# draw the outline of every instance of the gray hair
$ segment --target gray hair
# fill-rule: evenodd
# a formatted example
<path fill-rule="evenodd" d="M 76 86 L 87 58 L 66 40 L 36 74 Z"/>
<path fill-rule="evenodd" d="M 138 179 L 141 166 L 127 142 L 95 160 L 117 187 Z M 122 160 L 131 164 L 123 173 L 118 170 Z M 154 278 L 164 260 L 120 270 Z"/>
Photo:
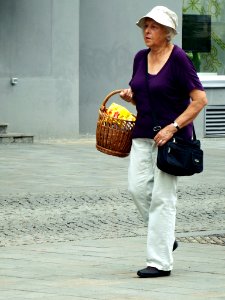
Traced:
<path fill-rule="evenodd" d="M 167 41 L 170 42 L 171 42 L 174 37 L 176 34 L 174 30 L 175 29 L 173 29 L 170 27 L 165 26 L 168 34 L 167 35 Z"/>

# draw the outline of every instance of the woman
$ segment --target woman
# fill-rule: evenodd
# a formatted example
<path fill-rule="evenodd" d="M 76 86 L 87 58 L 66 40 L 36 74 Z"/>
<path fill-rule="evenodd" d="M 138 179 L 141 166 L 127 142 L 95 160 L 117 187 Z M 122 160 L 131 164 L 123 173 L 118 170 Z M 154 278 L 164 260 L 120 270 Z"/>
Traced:
<path fill-rule="evenodd" d="M 177 192 L 177 177 L 163 172 L 156 167 L 157 148 L 163 145 L 175 135 L 188 139 L 192 138 L 193 121 L 207 103 L 206 95 L 192 63 L 182 49 L 170 42 L 177 32 L 178 18 L 174 12 L 163 6 L 156 6 L 136 23 L 142 28 L 145 43 L 148 48 L 138 52 L 134 58 L 133 73 L 129 89 L 124 89 L 120 95 L 123 99 L 136 105 L 137 113 L 137 119 L 133 133 L 132 146 L 130 156 L 130 163 L 128 172 L 129 190 L 136 205 L 144 220 L 148 224 L 147 245 L 147 267 L 137 272 L 139 277 L 152 277 L 169 276 L 173 267 L 173 259 L 172 252 L 178 245 L 175 239 L 175 227 Z"/>

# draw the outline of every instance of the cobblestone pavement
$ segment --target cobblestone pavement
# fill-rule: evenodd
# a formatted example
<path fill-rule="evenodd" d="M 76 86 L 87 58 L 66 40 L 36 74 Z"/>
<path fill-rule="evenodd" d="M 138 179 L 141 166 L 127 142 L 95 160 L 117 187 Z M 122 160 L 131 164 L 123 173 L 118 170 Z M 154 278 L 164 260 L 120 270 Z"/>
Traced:
<path fill-rule="evenodd" d="M 10 195 L 2 197 L 0 204 L 0 246 L 52 242 L 74 241 L 86 238 L 98 239 L 142 236 L 146 234 L 146 228 L 141 220 L 131 199 L 127 191 L 123 189 L 119 190 L 113 190 L 105 191 L 101 190 L 82 192 L 77 193 L 73 192 L 47 193 L 38 194 Z M 214 234 L 205 236 L 204 231 L 219 232 L 225 227 L 224 199 L 225 191 L 225 183 L 224 186 L 207 186 L 201 185 L 197 187 L 186 186 L 178 191 L 177 221 L 176 230 L 177 233 L 182 233 L 178 239 L 182 241 L 204 243 L 212 243 L 221 245 L 225 245 L 225 237 L 224 232 L 220 234 Z M 197 236 L 191 233 L 200 232 Z"/>

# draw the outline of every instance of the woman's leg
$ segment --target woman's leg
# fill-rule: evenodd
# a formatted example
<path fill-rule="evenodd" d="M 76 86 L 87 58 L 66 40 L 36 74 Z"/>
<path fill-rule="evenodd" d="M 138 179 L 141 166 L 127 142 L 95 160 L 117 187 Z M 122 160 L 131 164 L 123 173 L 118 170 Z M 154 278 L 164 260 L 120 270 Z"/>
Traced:
<path fill-rule="evenodd" d="M 177 177 L 163 172 L 156 167 L 154 177 L 154 185 L 152 193 L 152 199 L 149 211 L 148 236 L 147 237 L 147 265 L 156 268 L 160 270 L 167 271 L 172 270 L 173 266 L 173 258 L 172 254 L 173 246 L 175 239 L 175 228 L 176 212 L 177 190 Z"/>
<path fill-rule="evenodd" d="M 128 176 L 129 190 L 136 205 L 144 220 L 148 225 L 147 248 L 147 266 L 151 266 L 161 270 L 168 271 L 172 269 L 173 263 L 172 251 L 175 238 L 174 232 L 175 232 L 176 207 L 177 195 L 177 177 L 163 172 L 156 167 L 157 149 L 158 149 L 154 141 L 150 139 L 133 139 L 130 157 L 130 162 Z"/>
<path fill-rule="evenodd" d="M 128 172 L 128 188 L 131 194 L 133 200 L 136 205 L 138 210 L 142 216 L 145 223 L 148 224 L 150 203 L 151 203 L 152 192 L 154 179 L 154 166 L 155 158 L 152 154 L 156 151 L 153 151 L 156 146 L 154 141 L 150 139 L 145 139 L 139 138 L 137 139 L 133 139 L 131 151 L 130 156 L 130 162 Z"/>

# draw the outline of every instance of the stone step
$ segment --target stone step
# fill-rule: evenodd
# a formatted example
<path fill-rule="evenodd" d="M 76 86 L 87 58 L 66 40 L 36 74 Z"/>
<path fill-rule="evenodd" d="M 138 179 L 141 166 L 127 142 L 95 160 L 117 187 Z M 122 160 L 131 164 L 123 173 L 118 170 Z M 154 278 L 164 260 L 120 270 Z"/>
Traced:
<path fill-rule="evenodd" d="M 6 134 L 7 132 L 7 130 L 8 124 L 4 123 L 0 123 L 0 134 Z"/>
<path fill-rule="evenodd" d="M 34 137 L 33 135 L 24 134 L 18 133 L 8 133 L 2 134 L 1 132 L 0 137 L 0 144 L 18 143 L 33 143 Z"/>

